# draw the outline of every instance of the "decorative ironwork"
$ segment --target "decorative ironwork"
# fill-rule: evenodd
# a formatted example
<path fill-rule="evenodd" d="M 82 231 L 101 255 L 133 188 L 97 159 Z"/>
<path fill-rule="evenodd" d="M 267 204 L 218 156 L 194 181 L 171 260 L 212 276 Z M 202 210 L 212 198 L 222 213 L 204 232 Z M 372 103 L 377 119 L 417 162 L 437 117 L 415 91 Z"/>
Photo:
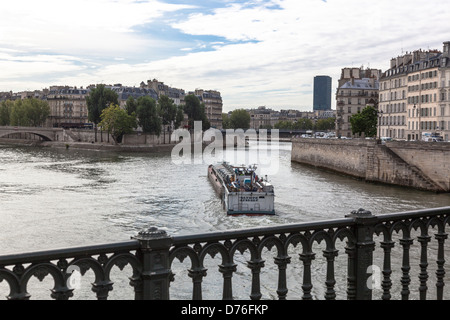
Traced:
<path fill-rule="evenodd" d="M 74 270 L 78 270 L 83 277 L 89 269 L 95 276 L 91 289 L 99 300 L 107 299 L 114 286 L 111 276 L 111 270 L 115 266 L 122 270 L 127 266 L 131 266 L 130 284 L 134 289 L 136 299 L 170 299 L 170 282 L 176 282 L 172 267 L 176 260 L 182 262 L 187 261 L 191 263 L 187 273 L 192 280 L 192 299 L 200 301 L 203 297 L 202 283 L 209 272 L 220 272 L 223 280 L 222 299 L 233 299 L 233 278 L 237 272 L 247 272 L 251 283 L 248 294 L 251 300 L 263 299 L 260 276 L 267 264 L 262 255 L 267 249 L 273 257 L 277 274 L 276 295 L 282 301 L 289 297 L 287 273 L 293 260 L 293 251 L 302 265 L 302 299 L 307 300 L 318 298 L 313 291 L 313 267 L 319 254 L 313 250 L 315 243 L 325 247 L 323 251 L 325 274 L 321 280 L 324 290 L 324 299 L 333 300 L 337 298 L 336 285 L 336 258 L 343 254 L 346 259 L 347 268 L 346 299 L 373 299 L 374 289 L 369 285 L 372 275 L 368 271 L 374 263 L 374 251 L 377 245 L 374 236 L 383 236 L 378 244 L 382 251 L 382 261 L 376 261 L 377 265 L 382 266 L 380 284 L 381 299 L 388 300 L 392 298 L 393 279 L 391 279 L 393 268 L 400 270 L 401 299 L 409 299 L 416 289 L 411 287 L 412 267 L 418 268 L 418 292 L 421 299 L 426 299 L 429 289 L 429 243 L 435 240 L 437 244 L 436 275 L 436 299 L 442 299 L 444 295 L 446 227 L 450 222 L 450 207 L 377 215 L 363 209 L 356 210 L 342 219 L 290 225 L 171 237 L 165 231 L 154 228 L 142 231 L 129 241 L 120 243 L 14 255 L 0 256 L 0 281 L 9 285 L 8 300 L 28 300 L 31 296 L 27 288 L 30 279 L 34 277 L 41 281 L 49 277 L 53 278 L 53 286 L 50 290 L 50 299 L 63 300 L 72 298 L 76 289 L 71 287 L 69 280 Z M 411 265 L 411 248 L 416 241 L 420 248 L 419 265 Z M 206 257 L 219 258 L 217 270 L 207 270 L 204 264 Z M 393 252 L 396 248 L 396 255 L 401 256 L 401 265 L 393 265 Z M 249 258 L 243 266 L 235 257 L 240 254 Z M 344 251 L 338 249 L 337 243 L 346 245 Z M 413 229 L 420 234 L 415 239 L 412 235 Z M 394 241 L 394 234 L 400 235 L 399 242 Z"/>

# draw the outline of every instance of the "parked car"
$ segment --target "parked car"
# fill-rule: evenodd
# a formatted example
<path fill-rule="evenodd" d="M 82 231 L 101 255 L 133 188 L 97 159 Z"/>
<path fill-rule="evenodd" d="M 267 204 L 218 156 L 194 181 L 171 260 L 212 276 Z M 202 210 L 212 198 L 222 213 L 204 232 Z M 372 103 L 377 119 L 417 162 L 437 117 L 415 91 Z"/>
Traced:
<path fill-rule="evenodd" d="M 390 137 L 381 137 L 380 139 L 382 144 L 385 144 L 387 141 L 391 141 L 394 140 Z"/>

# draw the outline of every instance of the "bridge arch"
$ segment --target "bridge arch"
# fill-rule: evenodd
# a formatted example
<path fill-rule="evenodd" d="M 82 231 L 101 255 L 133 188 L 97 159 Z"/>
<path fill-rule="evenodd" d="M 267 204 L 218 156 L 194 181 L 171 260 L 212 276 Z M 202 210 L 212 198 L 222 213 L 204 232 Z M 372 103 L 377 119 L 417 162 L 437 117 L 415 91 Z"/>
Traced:
<path fill-rule="evenodd" d="M 4 132 L 0 131 L 0 138 L 3 138 L 9 135 L 14 134 L 20 134 L 24 133 L 33 134 L 41 138 L 45 141 L 52 141 L 54 140 L 50 137 L 42 133 L 35 132 L 32 130 L 29 131 L 25 130 L 13 130 L 15 131 L 10 131 Z"/>

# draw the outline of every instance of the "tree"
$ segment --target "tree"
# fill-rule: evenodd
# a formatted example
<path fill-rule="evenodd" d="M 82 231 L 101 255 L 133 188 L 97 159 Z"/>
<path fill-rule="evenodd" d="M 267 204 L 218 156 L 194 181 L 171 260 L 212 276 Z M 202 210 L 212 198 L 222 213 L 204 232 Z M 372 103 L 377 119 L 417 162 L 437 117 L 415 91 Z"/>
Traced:
<path fill-rule="evenodd" d="M 92 89 L 86 99 L 88 111 L 88 120 L 96 124 L 97 124 L 101 121 L 101 117 L 102 111 L 108 107 L 112 104 L 118 105 L 118 94 L 110 89 L 106 88 L 104 84 L 100 84 L 95 87 L 97 88 Z"/>
<path fill-rule="evenodd" d="M 350 120 L 353 135 L 357 134 L 361 135 L 363 132 L 366 137 L 372 137 L 376 136 L 377 130 L 377 110 L 372 106 L 367 106 L 361 111 L 351 117 Z"/>
<path fill-rule="evenodd" d="M 12 109 L 14 105 L 14 102 L 10 100 L 5 100 L 7 101 L 3 101 L 0 105 L 0 125 L 5 126 L 10 124 L 10 114 Z"/>
<path fill-rule="evenodd" d="M 196 121 L 202 120 L 200 101 L 197 96 L 196 96 L 192 94 L 185 96 L 185 100 L 184 111 L 188 116 L 188 118 L 191 122 L 191 120 Z"/>
<path fill-rule="evenodd" d="M 189 127 L 193 128 L 194 121 L 202 121 L 202 130 L 206 130 L 210 128 L 210 123 L 206 116 L 205 111 L 205 107 L 203 103 L 202 104 L 196 95 L 190 94 L 185 97 L 184 112 L 188 115 Z"/>
<path fill-rule="evenodd" d="M 203 104 L 201 104 L 202 122 L 202 130 L 205 131 L 209 129 L 211 127 L 210 122 L 206 115 L 205 109 L 205 105 Z"/>
<path fill-rule="evenodd" d="M 23 105 L 22 100 L 16 100 L 10 111 L 10 125 L 15 126 L 28 126 L 29 124 L 28 119 L 26 119 L 26 113 Z"/>
<path fill-rule="evenodd" d="M 178 106 L 177 108 L 177 112 L 175 122 L 175 129 L 178 129 L 181 125 L 181 124 L 184 119 L 184 115 L 183 106 Z"/>
<path fill-rule="evenodd" d="M 142 128 L 144 133 L 151 133 L 156 134 L 159 136 L 161 132 L 161 119 L 158 114 L 157 110 L 156 101 L 152 98 L 148 96 L 143 96 L 137 99 L 137 109 L 136 114 L 138 119 L 138 123 Z"/>
<path fill-rule="evenodd" d="M 50 108 L 47 102 L 39 99 L 33 98 L 29 98 L 22 100 L 17 100 L 13 102 L 7 101 L 2 109 L 2 122 L 7 120 L 6 113 L 9 109 L 9 115 L 8 120 L 10 125 L 17 126 L 39 126 L 43 125 L 50 114 Z"/>
<path fill-rule="evenodd" d="M 25 99 L 23 102 L 23 106 L 25 110 L 25 116 L 28 120 L 29 125 L 37 127 L 43 125 L 50 114 L 50 108 L 47 102 L 39 99 L 32 98 L 30 99 Z"/>
<path fill-rule="evenodd" d="M 222 125 L 223 129 L 231 129 L 231 126 L 230 119 L 227 113 L 222 113 Z"/>
<path fill-rule="evenodd" d="M 177 107 L 174 103 L 174 101 L 167 96 L 165 95 L 161 95 L 158 100 L 158 111 L 160 116 L 162 120 L 163 125 L 167 125 L 172 123 L 175 119 L 177 114 Z"/>
<path fill-rule="evenodd" d="M 229 118 L 231 128 L 236 129 L 243 129 L 245 130 L 250 128 L 250 119 L 251 119 L 250 115 L 246 110 L 242 109 L 235 109 L 231 114 Z"/>
<path fill-rule="evenodd" d="M 314 127 L 313 121 L 311 119 L 307 118 L 300 118 L 294 123 L 293 124 L 293 129 L 296 130 L 312 130 Z"/>
<path fill-rule="evenodd" d="M 99 126 L 110 134 L 115 142 L 116 143 L 120 143 L 122 140 L 124 134 L 131 133 L 137 126 L 135 112 L 130 115 L 123 109 L 122 109 L 117 105 L 112 104 L 107 108 L 103 109 L 101 116 L 101 120 Z"/>
<path fill-rule="evenodd" d="M 292 130 L 293 127 L 293 123 L 290 121 L 284 120 L 280 120 L 282 121 L 277 122 L 274 126 L 275 129 L 279 129 Z"/>
<path fill-rule="evenodd" d="M 133 112 L 136 113 L 137 109 L 137 103 L 136 99 L 134 99 L 131 95 L 127 100 L 126 102 L 125 109 L 130 116 Z"/>
<path fill-rule="evenodd" d="M 320 119 L 317 121 L 315 126 L 316 130 L 322 131 L 331 130 L 335 129 L 335 123 L 336 119 L 334 118 L 327 118 L 325 119 Z"/>

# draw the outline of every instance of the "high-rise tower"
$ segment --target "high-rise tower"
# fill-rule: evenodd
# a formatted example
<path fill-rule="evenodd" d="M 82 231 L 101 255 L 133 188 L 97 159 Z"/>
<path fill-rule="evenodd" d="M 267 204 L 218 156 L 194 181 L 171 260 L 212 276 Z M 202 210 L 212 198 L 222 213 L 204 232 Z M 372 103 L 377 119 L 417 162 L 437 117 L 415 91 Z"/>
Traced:
<path fill-rule="evenodd" d="M 315 76 L 314 79 L 314 85 L 313 108 L 314 111 L 319 110 L 331 110 L 331 99 L 332 81 L 331 77 L 327 76 Z"/>

